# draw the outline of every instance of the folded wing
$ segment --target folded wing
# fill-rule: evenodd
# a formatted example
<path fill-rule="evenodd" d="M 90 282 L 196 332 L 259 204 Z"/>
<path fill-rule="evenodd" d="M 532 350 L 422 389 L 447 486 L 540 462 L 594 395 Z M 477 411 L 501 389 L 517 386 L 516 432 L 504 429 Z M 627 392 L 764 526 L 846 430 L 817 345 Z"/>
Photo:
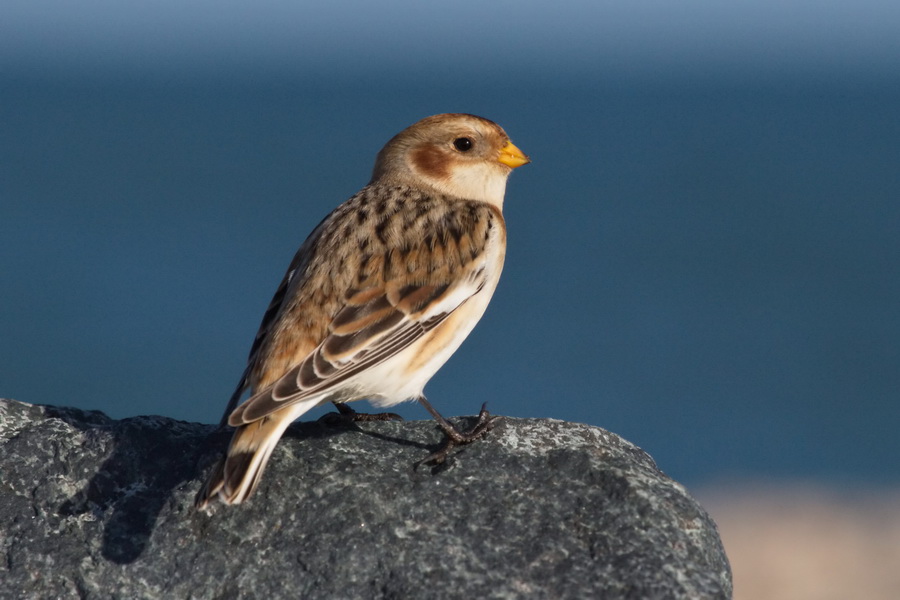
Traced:
<path fill-rule="evenodd" d="M 472 271 L 453 283 L 443 283 L 392 285 L 351 291 L 345 304 L 331 323 L 328 335 L 318 347 L 272 386 L 251 398 L 232 413 L 228 420 L 230 425 L 237 426 L 253 422 L 294 403 L 327 393 L 359 373 L 393 357 L 435 327 L 473 295 L 479 292 L 485 281 L 483 268 L 470 263 Z"/>

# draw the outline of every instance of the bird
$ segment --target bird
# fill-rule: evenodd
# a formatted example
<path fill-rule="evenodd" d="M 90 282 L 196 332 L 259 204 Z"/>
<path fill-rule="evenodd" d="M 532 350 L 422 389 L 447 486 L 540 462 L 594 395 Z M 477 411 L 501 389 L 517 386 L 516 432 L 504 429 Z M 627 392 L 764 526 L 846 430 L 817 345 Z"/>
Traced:
<path fill-rule="evenodd" d="M 508 177 L 513 169 L 531 162 L 500 126 L 488 119 L 462 112 L 427 116 L 395 135 L 377 154 L 370 182 L 321 221 L 299 248 L 266 311 L 250 351 L 247 364 L 219 426 L 235 428 L 227 451 L 212 469 L 194 504 L 201 510 L 217 499 L 228 505 L 241 504 L 253 494 L 275 447 L 287 427 L 312 407 L 332 402 L 345 414 L 354 414 L 345 403 L 367 398 L 374 407 L 388 407 L 410 399 L 420 402 L 448 437 L 446 445 L 427 459 L 440 464 L 452 448 L 482 438 L 500 420 L 482 407 L 474 428 L 461 432 L 434 409 L 423 394 L 426 383 L 453 354 L 481 318 L 497 286 L 506 254 L 506 228 L 502 210 Z M 248 400 L 238 403 L 249 389 Z"/>

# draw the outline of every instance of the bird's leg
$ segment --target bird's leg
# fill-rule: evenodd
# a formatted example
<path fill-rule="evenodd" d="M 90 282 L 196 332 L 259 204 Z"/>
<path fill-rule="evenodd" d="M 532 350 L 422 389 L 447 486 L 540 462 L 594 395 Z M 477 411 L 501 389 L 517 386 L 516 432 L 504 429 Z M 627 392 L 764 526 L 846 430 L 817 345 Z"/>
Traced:
<path fill-rule="evenodd" d="M 498 422 L 502 420 L 503 416 L 493 416 L 486 410 L 486 403 L 482 405 L 475 426 L 465 432 L 460 431 L 433 408 L 424 396 L 419 396 L 417 399 L 433 417 L 448 437 L 447 441 L 444 446 L 416 465 L 428 463 L 440 464 L 444 462 L 452 450 L 456 447 L 474 442 L 484 436 L 495 427 Z"/>
<path fill-rule="evenodd" d="M 338 412 L 336 413 L 329 413 L 321 417 L 319 421 L 329 424 L 331 424 L 377 421 L 403 421 L 402 417 L 394 413 L 385 412 L 373 414 L 361 413 L 354 410 L 345 403 L 333 402 Z"/>

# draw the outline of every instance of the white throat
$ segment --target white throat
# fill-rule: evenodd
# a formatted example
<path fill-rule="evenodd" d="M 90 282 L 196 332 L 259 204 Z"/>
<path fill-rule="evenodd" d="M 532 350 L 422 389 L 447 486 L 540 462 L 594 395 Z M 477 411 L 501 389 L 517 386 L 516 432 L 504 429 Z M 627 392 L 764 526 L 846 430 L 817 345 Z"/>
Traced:
<path fill-rule="evenodd" d="M 448 179 L 434 182 L 435 186 L 443 193 L 462 198 L 487 202 L 502 209 L 508 174 L 492 165 L 482 164 L 472 164 L 462 168 L 453 169 Z"/>

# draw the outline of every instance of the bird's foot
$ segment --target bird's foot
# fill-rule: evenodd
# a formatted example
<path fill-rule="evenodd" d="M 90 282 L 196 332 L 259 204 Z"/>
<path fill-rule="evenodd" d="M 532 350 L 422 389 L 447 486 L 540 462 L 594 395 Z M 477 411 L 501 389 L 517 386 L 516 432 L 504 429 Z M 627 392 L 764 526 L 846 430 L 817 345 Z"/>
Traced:
<path fill-rule="evenodd" d="M 318 421 L 327 425 L 337 425 L 361 422 L 382 421 L 403 421 L 402 417 L 394 413 L 385 412 L 372 414 L 364 413 L 360 413 L 351 408 L 345 403 L 340 403 L 334 402 L 337 412 L 328 413 L 320 417 Z"/>
<path fill-rule="evenodd" d="M 482 406 L 475 424 L 472 428 L 464 432 L 459 430 L 436 411 L 424 398 L 420 396 L 419 401 L 432 415 L 447 436 L 447 440 L 441 448 L 416 464 L 416 467 L 426 464 L 442 465 L 454 448 L 471 443 L 483 437 L 494 428 L 504 418 L 500 416 L 494 416 L 487 411 L 485 402 Z"/>

